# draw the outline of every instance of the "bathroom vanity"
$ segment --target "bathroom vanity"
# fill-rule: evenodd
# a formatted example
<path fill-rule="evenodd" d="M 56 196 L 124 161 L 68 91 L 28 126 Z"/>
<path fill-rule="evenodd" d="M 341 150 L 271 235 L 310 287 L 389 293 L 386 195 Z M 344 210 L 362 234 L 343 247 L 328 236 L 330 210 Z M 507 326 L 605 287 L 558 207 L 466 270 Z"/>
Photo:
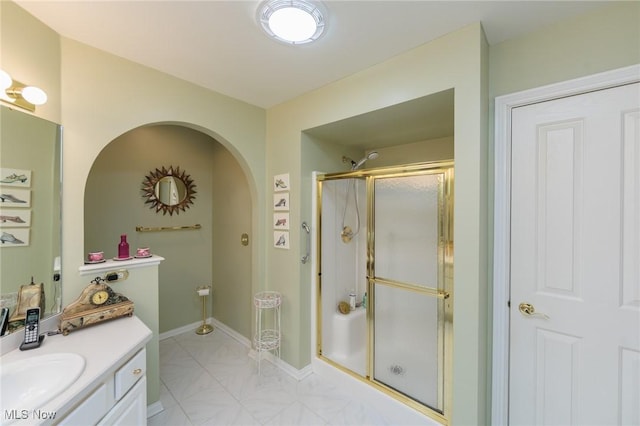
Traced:
<path fill-rule="evenodd" d="M 159 343 L 159 293 L 158 289 L 159 277 L 159 266 L 164 258 L 154 253 L 150 258 L 136 258 L 124 261 L 115 261 L 108 258 L 104 263 L 92 264 L 85 264 L 79 268 L 79 275 L 84 282 L 88 284 L 97 277 L 103 278 L 114 291 L 123 295 L 135 303 L 135 314 L 152 332 L 151 340 L 146 345 L 147 359 L 147 401 L 150 416 L 163 410 L 160 400 Z M 115 273 L 117 280 L 109 279 Z"/>
<path fill-rule="evenodd" d="M 59 334 L 46 337 L 39 348 L 27 351 L 13 350 L 0 357 L 0 370 L 4 374 L 14 365 L 25 361 L 37 368 L 39 360 L 62 354 L 70 355 L 84 362 L 84 366 L 75 380 L 62 390 L 57 384 L 48 383 L 49 375 L 43 374 L 42 387 L 51 387 L 52 391 L 41 403 L 34 406 L 29 399 L 22 400 L 13 407 L 7 407 L 5 401 L 16 399 L 2 383 L 0 425 L 79 425 L 146 424 L 147 412 L 146 383 L 146 354 L 145 345 L 152 339 L 152 332 L 139 318 L 135 316 L 121 318 L 80 330 L 65 336 Z M 31 374 L 25 373 L 25 381 L 34 380 Z"/>

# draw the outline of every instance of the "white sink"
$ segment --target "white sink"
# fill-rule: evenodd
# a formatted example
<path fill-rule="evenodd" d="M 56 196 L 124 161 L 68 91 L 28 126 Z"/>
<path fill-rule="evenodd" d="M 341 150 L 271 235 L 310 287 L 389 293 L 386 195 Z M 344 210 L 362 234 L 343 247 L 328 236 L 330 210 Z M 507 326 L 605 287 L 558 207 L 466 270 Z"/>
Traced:
<path fill-rule="evenodd" d="M 0 405 L 3 411 L 10 410 L 18 410 L 18 412 L 24 412 L 42 408 L 42 406 L 65 390 L 76 381 L 84 369 L 86 360 L 80 355 L 73 353 L 52 353 L 27 358 L 5 364 L 0 363 Z"/>

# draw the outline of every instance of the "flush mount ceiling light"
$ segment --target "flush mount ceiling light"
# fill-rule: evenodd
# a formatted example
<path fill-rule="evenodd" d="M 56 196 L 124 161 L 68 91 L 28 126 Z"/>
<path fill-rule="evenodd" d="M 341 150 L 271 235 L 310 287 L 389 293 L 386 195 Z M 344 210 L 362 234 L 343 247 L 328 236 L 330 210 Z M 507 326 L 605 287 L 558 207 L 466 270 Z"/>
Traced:
<path fill-rule="evenodd" d="M 269 0 L 262 3 L 258 9 L 257 18 L 264 31 L 270 36 L 281 42 L 295 45 L 308 43 L 317 40 L 324 32 L 326 21 L 321 3 L 315 2 L 311 2 L 303 0 Z"/>
<path fill-rule="evenodd" d="M 12 79 L 8 73 L 0 69 L 0 100 L 13 105 L 20 107 L 34 113 L 36 105 L 41 105 L 47 102 L 47 95 L 42 89 L 33 86 L 29 86 Z"/>

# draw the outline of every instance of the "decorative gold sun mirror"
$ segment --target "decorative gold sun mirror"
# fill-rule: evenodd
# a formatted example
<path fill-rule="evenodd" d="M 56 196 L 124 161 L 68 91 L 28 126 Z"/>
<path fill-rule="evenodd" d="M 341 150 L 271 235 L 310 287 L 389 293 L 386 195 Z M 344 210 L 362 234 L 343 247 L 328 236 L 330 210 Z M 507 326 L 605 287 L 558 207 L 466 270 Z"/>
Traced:
<path fill-rule="evenodd" d="M 171 165 L 167 170 L 163 165 L 162 169 L 157 169 L 149 173 L 145 178 L 143 182 L 142 189 L 144 193 L 143 197 L 146 198 L 145 204 L 151 204 L 150 208 L 158 212 L 162 211 L 163 215 L 176 213 L 179 214 L 180 210 L 185 211 L 193 202 L 196 193 L 195 189 L 196 186 L 190 176 L 183 169 L 182 172 L 178 166 L 174 169 Z"/>

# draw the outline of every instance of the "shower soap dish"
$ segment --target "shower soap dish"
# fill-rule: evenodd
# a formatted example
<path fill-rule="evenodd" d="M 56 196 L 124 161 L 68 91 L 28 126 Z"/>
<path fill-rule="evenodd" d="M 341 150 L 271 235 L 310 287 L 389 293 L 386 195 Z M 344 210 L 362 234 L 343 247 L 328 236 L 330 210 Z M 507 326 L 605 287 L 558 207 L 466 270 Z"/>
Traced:
<path fill-rule="evenodd" d="M 340 301 L 338 305 L 338 311 L 342 314 L 349 314 L 351 310 L 349 303 L 345 302 L 346 301 Z"/>

